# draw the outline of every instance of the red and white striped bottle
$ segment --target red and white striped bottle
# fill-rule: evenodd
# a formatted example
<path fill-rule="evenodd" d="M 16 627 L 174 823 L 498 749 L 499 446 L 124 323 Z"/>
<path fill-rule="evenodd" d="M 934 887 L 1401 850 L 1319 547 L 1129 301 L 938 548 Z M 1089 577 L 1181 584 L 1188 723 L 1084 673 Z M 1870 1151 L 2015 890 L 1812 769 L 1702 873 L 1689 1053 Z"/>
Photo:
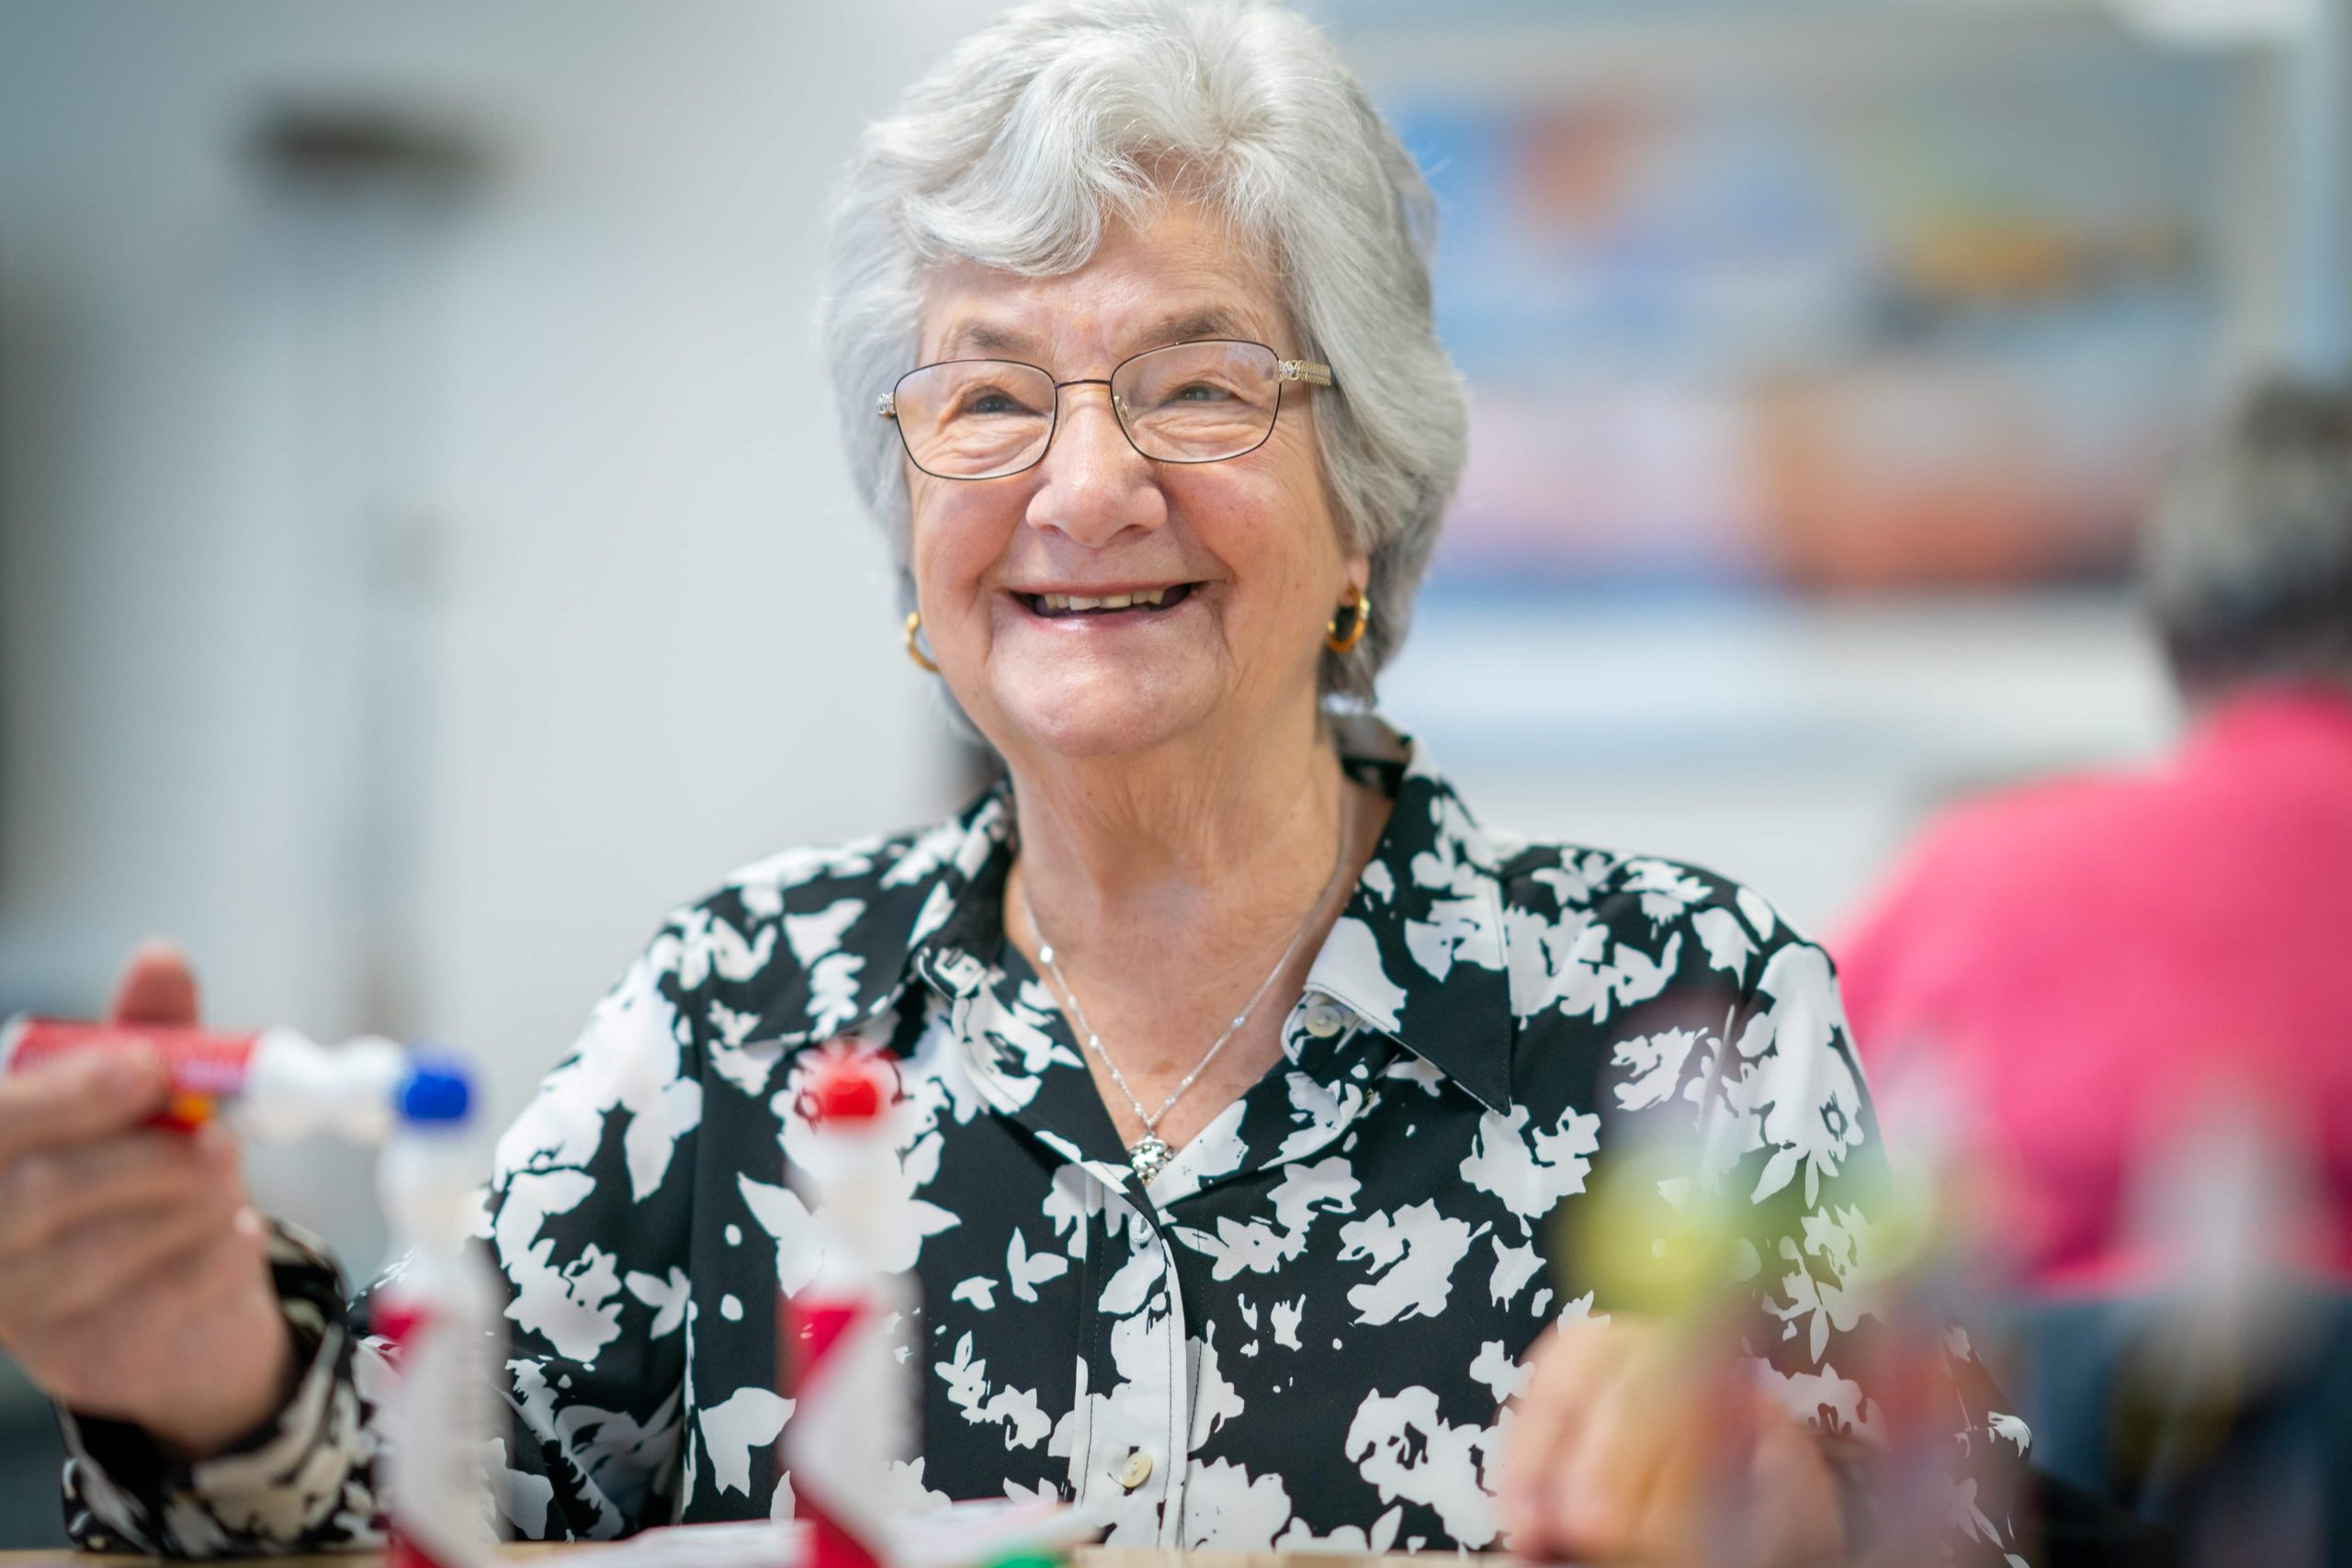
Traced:
<path fill-rule="evenodd" d="M 807 1069 L 798 1103 L 812 1130 L 808 1150 L 791 1176 L 815 1220 L 823 1253 L 813 1278 L 781 1304 L 781 1351 L 795 1407 L 782 1438 L 782 1461 L 792 1480 L 796 1511 L 808 1529 L 808 1568 L 871 1568 L 888 1563 L 893 1526 L 886 1503 L 890 1465 L 913 1459 L 919 1444 L 918 1369 L 899 1353 L 902 1337 L 911 1337 L 918 1296 L 915 1281 L 893 1263 L 902 1256 L 907 1207 L 893 1122 L 899 1100 L 896 1069 L 878 1055 L 829 1047 Z"/>

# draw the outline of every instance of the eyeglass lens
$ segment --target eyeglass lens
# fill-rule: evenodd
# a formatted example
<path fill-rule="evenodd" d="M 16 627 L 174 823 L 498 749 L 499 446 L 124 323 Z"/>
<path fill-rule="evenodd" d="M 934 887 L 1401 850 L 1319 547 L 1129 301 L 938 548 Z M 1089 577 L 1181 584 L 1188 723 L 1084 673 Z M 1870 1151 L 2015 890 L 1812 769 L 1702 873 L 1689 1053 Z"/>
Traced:
<path fill-rule="evenodd" d="M 1273 428 L 1280 402 L 1280 364 L 1272 349 L 1251 342 L 1218 341 L 1174 344 L 1133 356 L 1115 367 L 1109 381 L 1113 410 L 1132 446 L 1148 458 L 1175 463 L 1209 462 L 1239 456 L 1263 444 Z M 893 393 L 897 423 L 915 466 L 940 478 L 1002 478 L 1040 461 L 1056 428 L 1057 395 L 1052 376 L 1039 367 L 1012 361 L 966 360 L 927 366 L 902 378 Z"/>

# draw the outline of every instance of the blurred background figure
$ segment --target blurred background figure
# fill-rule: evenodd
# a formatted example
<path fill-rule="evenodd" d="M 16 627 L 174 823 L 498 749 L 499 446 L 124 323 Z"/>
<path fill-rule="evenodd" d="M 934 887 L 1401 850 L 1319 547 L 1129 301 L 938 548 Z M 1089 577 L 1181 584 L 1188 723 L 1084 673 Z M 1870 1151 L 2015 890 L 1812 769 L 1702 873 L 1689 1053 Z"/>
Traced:
<path fill-rule="evenodd" d="M 2001 1238 L 2013 1251 L 2021 1283 L 2038 1290 L 2110 1287 L 2132 1279 L 2130 1176 L 2143 1154 L 2188 1124 L 2245 1100 L 2261 1106 L 2286 1148 L 2308 1152 L 2325 1200 L 2318 1228 L 2297 1243 L 2305 1266 L 2352 1281 L 2352 391 L 2276 383 L 2263 387 L 2189 462 L 2157 514 L 2145 555 L 2148 604 L 2193 721 L 2179 749 L 2154 767 L 2060 778 L 1970 802 L 1936 820 L 1837 949 L 1852 1024 L 1873 1077 L 1899 1077 L 1910 1053 L 1935 1051 L 1988 1122 L 2009 1187 Z"/>
<path fill-rule="evenodd" d="M 490 1066 L 490 1121 L 507 1121 L 663 904 L 765 850 L 939 816 L 980 767 L 899 659 L 888 563 L 859 521 L 813 349 L 817 221 L 856 129 L 999 0 L 877 0 L 840 7 L 703 0 L 426 0 L 364 10 L 282 0 L 95 6 L 0 0 L 0 1010 L 95 1015 L 120 954 L 158 930 L 186 943 L 220 1021 L 456 1039 Z M 1382 705 L 1494 818 L 1540 835 L 1688 858 L 1770 890 L 1799 927 L 1823 930 L 1851 909 L 1926 816 L 1987 785 L 2165 756 L 2178 706 L 2128 584 L 2140 526 L 2178 441 L 2261 366 L 2339 377 L 2352 362 L 2350 0 L 1313 0 L 1310 6 L 1428 171 L 1442 209 L 1440 329 L 1473 394 L 1470 472 Z M 258 1198 L 372 1265 L 382 1234 L 359 1172 L 312 1148 L 252 1169 Z M 60 1541 L 51 1418 L 0 1370 L 0 1546 Z"/>
<path fill-rule="evenodd" d="M 2352 388 L 2275 380 L 2259 387 L 2188 457 L 2154 517 L 2142 570 L 2148 609 L 2192 721 L 2188 738 L 2154 766 L 2054 779 L 1973 801 L 1936 821 L 1836 950 L 1858 1047 L 1882 1092 L 1914 1071 L 1931 1071 L 1967 1104 L 1966 1156 L 1990 1189 L 1989 1247 L 2014 1273 L 2037 1458 L 2178 1522 L 2191 1562 L 2317 1562 L 2324 1506 L 2335 1509 L 2335 1562 L 2352 1549 L 2352 1387 L 2344 1293 L 2352 1277 Z"/>

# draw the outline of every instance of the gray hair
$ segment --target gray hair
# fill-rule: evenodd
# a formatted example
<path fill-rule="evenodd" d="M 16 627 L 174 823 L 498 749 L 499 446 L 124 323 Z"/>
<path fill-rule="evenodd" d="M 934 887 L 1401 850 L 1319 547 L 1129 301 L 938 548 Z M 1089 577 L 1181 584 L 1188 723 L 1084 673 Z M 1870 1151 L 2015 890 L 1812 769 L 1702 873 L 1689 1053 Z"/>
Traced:
<path fill-rule="evenodd" d="M 2189 453 L 2156 511 L 2142 558 L 2143 594 L 2178 679 L 2192 687 L 2284 677 L 2352 680 L 2352 389 L 2275 379 L 2256 388 L 2220 429 Z"/>
<path fill-rule="evenodd" d="M 1464 457 L 1467 410 L 1459 378 L 1433 333 L 1429 268 L 1435 206 L 1417 167 L 1326 39 L 1300 15 L 1267 0 L 1044 0 L 1016 8 L 961 45 L 906 93 L 895 116 L 868 128 L 852 162 L 834 219 L 820 329 L 855 479 L 868 509 L 889 535 L 908 605 L 910 507 L 897 434 L 876 412 L 876 399 L 917 362 L 918 314 L 928 268 L 952 257 L 1034 276 L 1075 271 L 1095 252 L 1108 220 L 1143 222 L 1171 194 L 1201 200 L 1266 265 L 1301 342 L 1279 350 L 1331 364 L 1340 395 L 1318 398 L 1316 428 L 1323 472 L 1345 540 L 1370 557 L 1370 630 L 1351 654 L 1323 656 L 1321 692 L 1368 702 L 1375 674 L 1398 648 Z"/>

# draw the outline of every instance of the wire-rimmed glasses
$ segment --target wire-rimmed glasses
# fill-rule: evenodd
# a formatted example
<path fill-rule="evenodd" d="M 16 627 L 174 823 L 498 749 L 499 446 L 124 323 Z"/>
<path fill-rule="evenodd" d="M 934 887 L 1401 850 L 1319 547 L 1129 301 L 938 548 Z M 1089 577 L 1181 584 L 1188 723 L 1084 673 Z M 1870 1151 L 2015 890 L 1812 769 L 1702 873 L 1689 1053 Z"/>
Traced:
<path fill-rule="evenodd" d="M 1041 462 L 1057 426 L 1058 392 L 1067 387 L 1106 386 L 1119 427 L 1137 452 L 1158 462 L 1197 464 L 1238 457 L 1263 445 L 1274 429 L 1285 382 L 1333 387 L 1329 367 L 1312 361 L 1282 358 L 1265 344 L 1221 339 L 1180 343 L 1142 352 L 1117 364 L 1107 378 L 1057 382 L 1046 369 L 1022 362 L 992 359 L 950 360 L 910 370 L 877 400 L 878 415 L 896 423 L 910 458 L 921 471 L 947 479 L 1006 478 Z"/>

